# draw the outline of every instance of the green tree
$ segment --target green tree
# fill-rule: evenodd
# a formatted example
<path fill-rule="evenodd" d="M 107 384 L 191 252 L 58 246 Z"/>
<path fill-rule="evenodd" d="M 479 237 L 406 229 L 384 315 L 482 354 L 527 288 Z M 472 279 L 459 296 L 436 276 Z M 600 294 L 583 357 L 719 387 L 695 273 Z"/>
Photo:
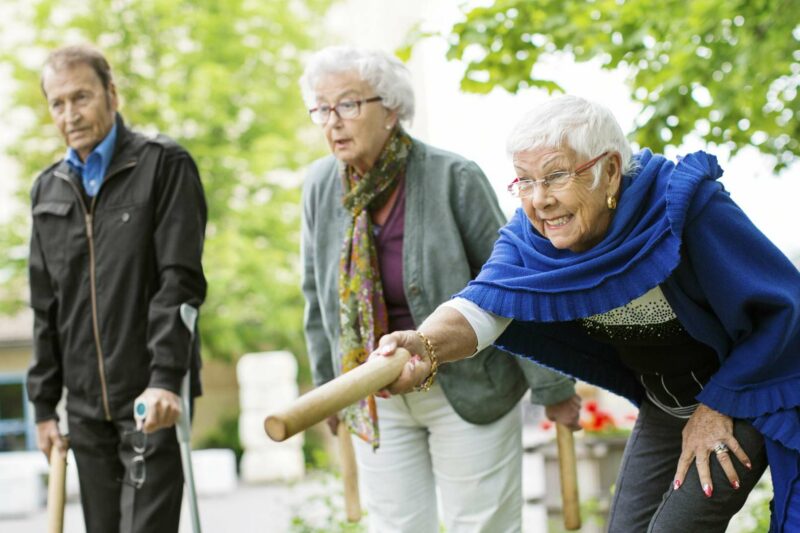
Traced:
<path fill-rule="evenodd" d="M 50 120 L 39 86 L 40 67 L 47 51 L 66 42 L 85 41 L 97 44 L 106 54 L 114 70 L 124 118 L 138 130 L 164 132 L 181 142 L 195 157 L 205 186 L 210 212 L 204 263 L 209 283 L 209 294 L 200 319 L 205 355 L 229 359 L 248 351 L 287 348 L 298 354 L 304 353 L 302 334 L 302 297 L 299 290 L 299 177 L 293 172 L 324 152 L 321 144 L 308 141 L 317 138 L 306 115 L 297 84 L 304 53 L 318 45 L 320 13 L 325 11 L 330 0 L 92 0 L 77 3 L 56 0 L 19 0 L 14 15 L 0 22 L 0 31 L 10 31 L 10 24 L 30 30 L 22 40 L 0 57 L 16 84 L 13 107 L 29 118 L 21 126 L 20 137 L 9 152 L 21 167 L 20 196 L 27 206 L 26 192 L 38 172 L 63 154 L 63 144 Z M 6 261 L 0 273 L 7 287 L 24 286 L 24 247 L 29 229 L 26 214 L 3 229 L 0 252 L 14 261 Z M 19 304 L 20 293 L 7 290 L 0 295 L 7 311 Z"/>
<path fill-rule="evenodd" d="M 796 97 L 800 83 L 800 2 L 796 0 L 697 0 L 690 2 L 669 0 L 496 0 L 487 7 L 465 8 L 464 20 L 454 25 L 450 35 L 448 57 L 467 62 L 461 88 L 482 94 L 497 86 L 513 93 L 531 86 L 555 91 L 560 88 L 553 81 L 537 76 L 537 63 L 543 55 L 559 51 L 572 54 L 577 61 L 599 60 L 605 69 L 625 68 L 633 99 L 642 105 L 634 137 L 639 144 L 660 151 L 668 144 L 677 145 L 692 132 L 708 142 L 729 147 L 733 154 L 748 144 L 774 157 L 773 165 L 776 172 L 796 160 L 800 151 L 800 99 Z"/>

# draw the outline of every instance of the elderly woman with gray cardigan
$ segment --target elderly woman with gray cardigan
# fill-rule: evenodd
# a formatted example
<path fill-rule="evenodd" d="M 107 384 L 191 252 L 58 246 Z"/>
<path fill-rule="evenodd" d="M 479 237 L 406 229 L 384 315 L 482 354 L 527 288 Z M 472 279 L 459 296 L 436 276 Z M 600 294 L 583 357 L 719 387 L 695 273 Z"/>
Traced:
<path fill-rule="evenodd" d="M 399 123 L 413 117 L 414 97 L 408 70 L 396 59 L 384 53 L 345 47 L 329 47 L 313 55 L 300 82 L 312 121 L 321 127 L 333 155 L 313 163 L 304 185 L 302 233 L 303 291 L 306 299 L 305 332 L 315 385 L 320 385 L 361 364 L 385 332 L 412 329 L 479 272 L 505 220 L 486 177 L 475 163 L 411 138 Z M 521 527 L 521 419 L 519 401 L 529 387 L 534 402 L 547 405 L 547 416 L 577 429 L 580 402 L 569 379 L 490 347 L 474 357 L 442 368 L 435 381 L 429 380 L 420 390 L 402 395 L 371 398 L 340 413 L 354 437 L 362 491 L 372 532 L 438 532 L 436 486 L 440 488 L 442 519 L 448 531 L 519 531 Z M 335 432 L 339 418 L 328 421 Z"/>

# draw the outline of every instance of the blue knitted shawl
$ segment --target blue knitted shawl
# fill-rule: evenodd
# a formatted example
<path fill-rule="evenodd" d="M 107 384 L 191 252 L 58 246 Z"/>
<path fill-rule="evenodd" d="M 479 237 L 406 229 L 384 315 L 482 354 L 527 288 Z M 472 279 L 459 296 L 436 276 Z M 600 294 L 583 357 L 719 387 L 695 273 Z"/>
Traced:
<path fill-rule="evenodd" d="M 638 170 L 635 176 L 624 176 L 619 205 L 604 240 L 589 250 L 580 253 L 557 249 L 533 227 L 522 209 L 518 209 L 509 224 L 502 229 L 492 255 L 479 274 L 458 296 L 466 298 L 492 313 L 517 320 L 543 322 L 568 321 L 604 312 L 623 305 L 664 281 L 680 262 L 681 235 L 688 211 L 696 191 L 703 180 L 715 180 L 723 174 L 715 157 L 703 152 L 692 153 L 675 164 L 645 149 L 635 157 Z"/>

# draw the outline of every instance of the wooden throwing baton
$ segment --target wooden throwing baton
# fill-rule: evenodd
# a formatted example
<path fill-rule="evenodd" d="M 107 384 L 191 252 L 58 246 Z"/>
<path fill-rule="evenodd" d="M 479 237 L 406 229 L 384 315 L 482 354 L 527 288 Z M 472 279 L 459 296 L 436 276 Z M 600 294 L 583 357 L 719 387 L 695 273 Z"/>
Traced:
<path fill-rule="evenodd" d="M 562 424 L 556 423 L 557 442 L 563 513 L 564 525 L 566 530 L 578 530 L 581 526 L 581 518 L 580 514 L 574 439 L 572 431 Z"/>
<path fill-rule="evenodd" d="M 266 417 L 264 424 L 265 431 L 272 440 L 281 442 L 335 414 L 344 408 L 384 388 L 397 379 L 410 356 L 409 351 L 399 347 L 393 356 L 373 358 L 356 368 L 301 396 L 283 410 Z M 581 524 L 577 486 L 577 475 L 574 444 L 572 432 L 564 426 L 557 424 L 557 436 L 565 527 L 569 530 L 579 529 Z"/>
<path fill-rule="evenodd" d="M 339 446 L 342 476 L 344 489 L 345 512 L 348 522 L 355 523 L 359 522 L 362 515 L 358 483 L 357 467 L 354 449 L 349 429 L 344 421 L 340 421 L 337 430 Z"/>
<path fill-rule="evenodd" d="M 48 525 L 48 533 L 62 533 L 63 529 L 65 500 L 65 489 L 67 458 L 67 452 L 62 450 L 53 442 L 50 453 L 48 487 L 47 507 Z"/>
<path fill-rule="evenodd" d="M 376 357 L 301 396 L 286 408 L 267 417 L 264 422 L 265 431 L 272 440 L 280 442 L 308 428 L 332 415 L 336 414 L 342 409 L 384 388 L 395 381 L 410 358 L 409 351 L 399 347 L 392 357 Z"/>

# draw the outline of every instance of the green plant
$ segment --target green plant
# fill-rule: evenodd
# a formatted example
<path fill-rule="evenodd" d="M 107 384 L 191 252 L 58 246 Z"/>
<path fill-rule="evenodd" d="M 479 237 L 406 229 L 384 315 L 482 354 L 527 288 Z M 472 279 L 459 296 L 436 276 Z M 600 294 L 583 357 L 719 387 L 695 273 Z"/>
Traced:
<path fill-rule="evenodd" d="M 770 481 L 762 479 L 753 490 L 744 507 L 736 517 L 737 522 L 741 524 L 737 533 L 762 533 L 769 530 L 771 513 L 770 504 L 772 496 L 772 487 Z"/>
<path fill-rule="evenodd" d="M 365 521 L 353 523 L 347 521 L 344 511 L 343 485 L 339 474 L 325 473 L 321 479 L 319 490 L 304 501 L 301 509 L 295 509 L 295 513 L 291 520 L 290 533 L 362 533 L 366 531 Z"/>

